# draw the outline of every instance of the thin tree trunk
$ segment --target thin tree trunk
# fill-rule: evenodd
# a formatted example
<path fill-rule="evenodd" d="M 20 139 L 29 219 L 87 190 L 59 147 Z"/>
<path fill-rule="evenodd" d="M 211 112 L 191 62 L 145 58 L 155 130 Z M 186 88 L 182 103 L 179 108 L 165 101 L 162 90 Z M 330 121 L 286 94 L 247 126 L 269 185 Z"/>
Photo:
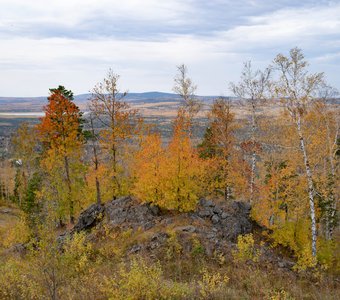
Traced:
<path fill-rule="evenodd" d="M 101 196 L 100 187 L 100 183 L 96 175 L 95 180 L 96 184 L 96 188 L 97 204 L 100 205 L 101 205 Z"/>
<path fill-rule="evenodd" d="M 225 201 L 228 203 L 230 199 L 230 188 L 228 183 L 229 171 L 228 173 L 229 165 L 229 159 L 228 155 L 225 155 L 224 159 L 225 161 L 224 168 L 225 186 L 224 197 L 225 195 Z M 228 154 L 228 149 L 226 149 L 225 150 Z"/>
<path fill-rule="evenodd" d="M 250 203 L 252 203 L 254 199 L 254 195 L 255 179 L 256 159 L 255 140 L 256 123 L 255 118 L 256 118 L 255 113 L 255 107 L 253 104 L 252 109 L 252 128 L 251 133 L 252 153 L 251 171 L 250 188 Z"/>
<path fill-rule="evenodd" d="M 312 171 L 311 171 L 307 153 L 301 127 L 301 117 L 302 116 L 298 115 L 296 125 L 297 123 L 297 129 L 299 137 L 301 150 L 303 154 L 304 160 L 305 169 L 307 178 L 308 188 L 309 199 L 310 211 L 311 224 L 312 242 L 312 253 L 313 257 L 315 257 L 317 253 L 316 243 L 317 241 L 317 237 L 316 220 L 315 211 L 314 190 L 314 186 L 312 178 Z"/>
<path fill-rule="evenodd" d="M 329 180 L 330 189 L 330 193 L 328 199 L 326 215 L 326 229 L 325 236 L 327 240 L 331 240 L 333 235 L 334 226 L 334 222 L 336 210 L 336 200 L 333 192 L 333 183 L 336 182 L 336 175 L 334 162 L 332 142 L 330 132 L 329 121 L 325 115 L 326 126 L 327 132 L 327 137 L 329 157 L 330 167 L 331 172 L 330 173 L 331 178 Z M 338 128 L 337 130 L 334 143 L 336 144 L 337 139 L 338 135 Z"/>
<path fill-rule="evenodd" d="M 119 191 L 119 183 L 117 177 L 117 171 L 116 154 L 116 149 L 115 144 L 112 145 L 113 159 L 113 170 L 114 174 L 113 177 L 113 181 L 116 182 L 117 185 L 117 189 L 115 188 L 114 186 L 113 197 L 114 201 L 117 197 L 117 190 L 118 189 Z"/>
<path fill-rule="evenodd" d="M 101 198 L 100 183 L 97 176 L 95 177 L 96 187 L 96 194 L 97 204 L 101 205 Z M 98 161 L 97 150 L 95 145 L 95 141 L 93 140 L 92 141 L 92 142 L 94 157 L 95 171 L 97 172 L 98 171 L 99 159 Z M 95 134 L 92 116 L 90 119 L 92 134 L 94 140 Z"/>
<path fill-rule="evenodd" d="M 69 164 L 68 157 L 66 156 L 64 156 L 65 169 L 66 173 L 66 178 L 68 190 L 68 198 L 69 206 L 70 220 L 71 224 L 74 224 L 74 203 L 72 197 L 72 192 L 70 176 L 69 168 Z"/>

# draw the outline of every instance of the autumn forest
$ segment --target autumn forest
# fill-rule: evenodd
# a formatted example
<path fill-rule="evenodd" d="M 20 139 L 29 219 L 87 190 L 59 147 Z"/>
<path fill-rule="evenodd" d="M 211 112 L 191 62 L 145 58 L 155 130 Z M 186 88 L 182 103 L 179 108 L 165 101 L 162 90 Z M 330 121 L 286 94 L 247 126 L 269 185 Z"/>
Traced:
<path fill-rule="evenodd" d="M 324 73 L 312 73 L 301 49 L 293 48 L 286 54 L 278 54 L 265 70 L 257 70 L 250 62 L 246 62 L 237 82 L 226 83 L 226 89 L 233 97 L 219 97 L 207 104 L 196 96 L 196 86 L 186 65 L 178 65 L 172 88 L 180 99 L 175 118 L 171 118 L 170 137 L 164 137 L 157 123 L 146 122 L 139 110 L 124 99 L 128 93 L 120 90 L 120 76 L 110 69 L 104 79 L 93 87 L 86 111 L 82 112 L 74 102 L 73 91 L 61 85 L 51 89 L 43 116 L 36 125 L 23 122 L 11 137 L 10 156 L 2 161 L 3 171 L 0 178 L 0 299 L 338 299 L 340 294 L 339 201 L 340 114 L 338 92 L 328 84 Z"/>

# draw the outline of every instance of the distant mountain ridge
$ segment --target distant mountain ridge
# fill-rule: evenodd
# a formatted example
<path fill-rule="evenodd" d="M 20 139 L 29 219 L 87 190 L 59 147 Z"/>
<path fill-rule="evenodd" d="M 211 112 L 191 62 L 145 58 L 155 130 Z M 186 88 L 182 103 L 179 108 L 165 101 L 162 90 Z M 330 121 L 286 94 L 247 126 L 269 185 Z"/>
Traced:
<path fill-rule="evenodd" d="M 0 111 L 41 111 L 43 106 L 47 103 L 47 97 L 41 96 L 39 97 L 0 97 Z M 150 92 L 134 93 L 128 93 L 125 98 L 126 102 L 136 103 L 140 102 L 145 103 L 168 102 L 175 102 L 180 101 L 180 96 L 176 94 L 172 93 L 159 92 L 155 91 Z M 88 93 L 84 94 L 75 95 L 74 98 L 75 103 L 81 107 L 82 109 L 86 108 L 86 102 L 90 99 L 92 94 Z M 210 102 L 219 96 L 197 96 L 197 98 L 205 102 Z"/>
<path fill-rule="evenodd" d="M 143 100 L 157 99 L 155 100 L 163 99 L 168 99 L 179 100 L 180 96 L 176 94 L 163 92 L 151 91 L 153 92 L 131 93 L 126 94 L 126 101 Z M 30 97 L 0 97 L 0 103 L 19 102 L 17 101 L 24 102 L 29 102 L 33 101 L 38 102 L 42 102 L 47 101 L 48 96 Z M 74 95 L 75 101 L 86 101 L 90 98 L 92 94 L 88 93 L 84 94 Z M 199 96 L 198 94 L 197 98 L 202 99 L 209 99 L 216 98 L 219 96 Z"/>

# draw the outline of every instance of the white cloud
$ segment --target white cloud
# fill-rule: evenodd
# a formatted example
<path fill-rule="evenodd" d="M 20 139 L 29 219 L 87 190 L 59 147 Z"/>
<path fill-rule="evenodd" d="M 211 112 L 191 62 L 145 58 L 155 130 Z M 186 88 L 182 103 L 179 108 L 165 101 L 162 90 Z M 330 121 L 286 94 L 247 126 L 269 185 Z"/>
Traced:
<path fill-rule="evenodd" d="M 247 25 L 238 26 L 221 34 L 229 44 L 230 48 L 236 48 L 241 47 L 245 49 L 248 47 L 268 47 L 287 45 L 294 43 L 300 44 L 309 43 L 312 39 L 325 38 L 334 35 L 336 39 L 340 40 L 340 3 L 331 7 L 320 7 L 308 9 L 284 10 L 277 11 L 273 13 L 260 16 L 255 16 L 250 18 L 251 24 Z"/>
<path fill-rule="evenodd" d="M 0 23 L 3 30 L 8 26 L 17 26 L 17 24 L 24 26 L 47 23 L 59 24 L 63 26 L 76 26 L 96 15 L 110 19 L 120 21 L 138 20 L 152 22 L 183 22 L 185 14 L 191 9 L 189 1 L 171 0 L 164 1 L 154 0 L 92 0 L 54 0 L 50 1 L 42 0 L 1 0 L 0 4 L 2 8 L 0 11 Z"/>
<path fill-rule="evenodd" d="M 307 58 L 325 68 L 330 70 L 331 76 L 335 75 L 334 66 L 339 66 L 340 36 L 340 4 L 335 2 L 329 5 L 310 6 L 298 8 L 286 8 L 264 13 L 260 15 L 245 15 L 243 22 L 232 26 L 228 22 L 228 17 L 217 20 L 218 24 L 203 35 L 198 29 L 200 22 L 206 12 L 201 10 L 198 5 L 201 1 L 185 0 L 161 1 L 157 0 L 93 1 L 88 0 L 48 1 L 0 0 L 0 35 L 1 39 L 0 54 L 0 95 L 43 95 L 52 86 L 62 82 L 77 93 L 87 92 L 99 80 L 105 75 L 105 71 L 110 67 L 122 75 L 123 88 L 128 88 L 133 91 L 158 90 L 170 91 L 176 64 L 187 63 L 201 94 L 228 94 L 226 81 L 237 80 L 243 61 L 252 59 L 255 65 L 262 67 L 269 63 L 278 52 L 286 52 L 294 46 L 299 46 L 305 51 Z M 150 24 L 159 31 L 156 39 L 146 35 L 130 38 L 129 25 L 134 24 L 131 31 L 138 30 L 138 26 L 145 26 L 146 22 L 148 31 Z M 110 24 L 114 30 L 129 28 L 126 34 L 115 38 L 102 34 L 100 26 L 105 26 L 110 18 L 116 21 Z M 96 38 L 77 36 L 77 29 L 99 32 Z M 216 14 L 221 7 L 226 8 L 226 1 L 214 0 L 208 10 L 213 13 L 213 4 L 216 5 Z M 250 7 L 260 7 L 264 1 L 250 1 Z M 54 32 L 60 29 L 68 33 L 75 31 L 74 37 Z M 100 21 L 103 17 L 103 22 L 91 29 L 92 23 L 87 20 Z M 46 35 L 35 35 L 34 31 L 40 31 L 46 27 Z M 193 26 L 198 23 L 187 32 L 180 31 L 188 25 Z M 334 76 L 334 83 L 340 87 L 339 78 Z M 230 11 L 233 12 L 234 2 L 230 0 Z M 211 15 L 209 19 L 202 20 L 203 25 L 212 19 Z M 174 26 L 175 30 L 168 31 L 169 26 Z M 239 13 L 242 18 L 242 11 L 238 5 Z M 334 62 L 331 69 L 327 63 Z"/>

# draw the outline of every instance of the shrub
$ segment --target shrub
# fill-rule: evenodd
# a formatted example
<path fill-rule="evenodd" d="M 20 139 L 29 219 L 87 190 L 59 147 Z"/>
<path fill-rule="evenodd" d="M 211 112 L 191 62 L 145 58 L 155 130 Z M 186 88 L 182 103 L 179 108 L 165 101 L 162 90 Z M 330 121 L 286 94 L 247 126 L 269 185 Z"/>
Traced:
<path fill-rule="evenodd" d="M 223 293 L 223 292 L 226 288 L 229 281 L 229 277 L 225 275 L 222 275 L 218 272 L 214 272 L 213 274 L 209 273 L 207 269 L 203 267 L 202 273 L 201 271 L 202 276 L 201 280 L 198 283 L 200 290 L 200 294 L 203 300 L 204 299 L 214 299 Z"/>
<path fill-rule="evenodd" d="M 148 266 L 143 259 L 138 260 L 134 259 L 130 264 L 122 264 L 114 278 L 106 280 L 105 292 L 109 297 L 109 299 L 121 300 L 126 300 L 143 299 L 147 300 L 158 299 L 181 299 L 189 296 L 193 292 L 188 285 L 184 283 L 177 283 L 163 279 L 163 272 L 159 262 Z"/>
<path fill-rule="evenodd" d="M 254 262 L 258 262 L 260 255 L 260 251 L 255 249 L 253 236 L 250 232 L 250 234 L 243 235 L 239 235 L 238 237 L 237 244 L 237 250 L 234 250 L 232 253 L 235 261 L 240 262 L 244 262 L 248 260 L 250 260 Z"/>

